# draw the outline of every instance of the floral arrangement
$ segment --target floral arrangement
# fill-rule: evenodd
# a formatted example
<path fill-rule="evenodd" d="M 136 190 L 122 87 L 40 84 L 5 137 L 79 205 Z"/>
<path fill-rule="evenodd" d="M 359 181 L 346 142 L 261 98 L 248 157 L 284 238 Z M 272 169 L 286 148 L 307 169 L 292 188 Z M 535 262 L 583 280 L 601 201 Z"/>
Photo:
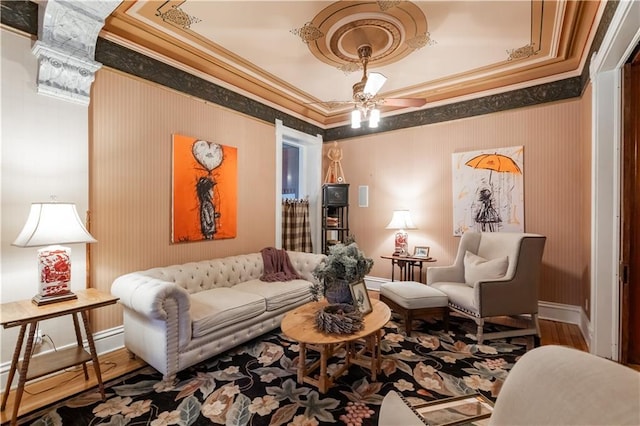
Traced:
<path fill-rule="evenodd" d="M 325 260 L 318 265 L 313 272 L 313 276 L 317 279 L 311 290 L 315 300 L 319 299 L 321 295 L 326 295 L 327 287 L 331 284 L 337 282 L 342 282 L 347 287 L 345 291 L 349 292 L 348 284 L 362 280 L 371 269 L 373 265 L 373 260 L 366 257 L 362 250 L 360 250 L 357 244 L 353 240 L 346 244 L 336 244 L 330 247 L 329 252 Z"/>

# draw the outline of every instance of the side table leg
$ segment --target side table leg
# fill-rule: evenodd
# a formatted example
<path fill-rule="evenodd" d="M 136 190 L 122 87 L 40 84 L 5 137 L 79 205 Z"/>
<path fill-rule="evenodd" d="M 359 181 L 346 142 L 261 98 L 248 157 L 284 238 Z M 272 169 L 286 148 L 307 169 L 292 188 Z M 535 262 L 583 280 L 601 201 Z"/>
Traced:
<path fill-rule="evenodd" d="M 81 348 L 83 347 L 82 339 L 82 335 L 79 326 L 79 322 L 77 317 L 77 313 L 73 313 L 72 315 L 76 337 L 78 347 Z M 84 373 L 85 381 L 89 380 L 88 372 L 86 363 L 82 363 L 82 365 Z"/>
<path fill-rule="evenodd" d="M 26 381 L 29 364 L 31 359 L 34 347 L 33 343 L 34 339 L 37 322 L 30 323 L 31 327 L 30 327 L 26 345 L 25 352 L 19 375 L 18 385 L 16 391 L 14 405 L 12 414 L 11 425 L 15 425 L 17 420 L 20 404 Z"/>
<path fill-rule="evenodd" d="M 85 331 L 94 367 L 94 369 L 98 382 L 99 388 L 103 401 L 107 399 L 106 398 L 104 388 L 104 383 L 103 385 L 101 374 L 99 362 L 96 352 L 95 346 L 92 335 L 91 328 L 89 323 L 87 311 L 82 311 L 81 314 L 83 321 Z"/>
<path fill-rule="evenodd" d="M 396 263 L 395 260 L 392 259 L 391 264 L 392 262 L 392 268 L 391 279 L 392 283 L 394 281 L 394 277 L 395 267 Z"/>
<path fill-rule="evenodd" d="M 5 410 L 8 397 L 13 380 L 17 367 L 26 329 L 27 325 L 23 324 L 20 328 L 19 334 L 14 352 L 10 369 L 6 385 L 5 391 L 2 398 L 1 409 L 3 411 Z"/>

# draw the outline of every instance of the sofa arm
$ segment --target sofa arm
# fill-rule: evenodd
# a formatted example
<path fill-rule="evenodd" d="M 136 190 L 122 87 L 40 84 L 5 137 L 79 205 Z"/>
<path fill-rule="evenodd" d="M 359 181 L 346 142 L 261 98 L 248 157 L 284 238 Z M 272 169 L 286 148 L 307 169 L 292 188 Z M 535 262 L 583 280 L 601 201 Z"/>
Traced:
<path fill-rule="evenodd" d="M 172 283 L 153 278 L 137 273 L 131 273 L 117 278 L 113 283 L 111 288 L 111 292 L 114 296 L 119 297 L 120 301 L 124 306 L 152 319 L 167 320 L 167 314 L 164 308 L 164 301 L 169 298 L 174 298 L 179 307 L 180 311 L 188 311 L 190 308 L 190 300 L 187 291 L 181 287 Z"/>
<path fill-rule="evenodd" d="M 120 299 L 120 303 L 129 309 L 151 320 L 158 320 L 167 322 L 167 329 L 177 329 L 179 345 L 183 347 L 191 338 L 190 298 L 188 292 L 183 288 L 173 283 L 150 277 L 140 273 L 131 273 L 119 277 L 112 283 L 111 293 Z"/>
<path fill-rule="evenodd" d="M 538 291 L 536 283 L 523 277 L 516 276 L 512 279 L 500 279 L 488 281 L 482 281 L 476 282 L 474 286 L 475 296 L 478 305 L 477 307 L 481 317 L 485 317 L 505 315 L 516 315 L 534 313 L 538 312 Z"/>
<path fill-rule="evenodd" d="M 426 273 L 427 285 L 438 282 L 464 282 L 464 271 L 459 268 L 455 266 L 431 266 L 433 267 L 428 267 Z"/>

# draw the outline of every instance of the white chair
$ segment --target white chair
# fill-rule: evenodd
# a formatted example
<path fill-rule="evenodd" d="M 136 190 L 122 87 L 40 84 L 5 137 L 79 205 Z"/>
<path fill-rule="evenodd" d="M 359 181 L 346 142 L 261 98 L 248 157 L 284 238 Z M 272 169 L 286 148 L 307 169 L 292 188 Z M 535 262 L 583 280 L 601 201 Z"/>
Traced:
<path fill-rule="evenodd" d="M 517 425 L 640 425 L 640 373 L 610 360 L 570 348 L 552 345 L 533 349 L 522 356 L 509 373 L 498 395 L 493 412 L 488 422 L 491 426 Z M 424 425 L 423 421 L 396 391 L 390 390 L 384 398 L 379 413 L 379 426 L 402 426 Z"/>
<path fill-rule="evenodd" d="M 450 266 L 427 268 L 427 284 L 445 293 L 448 297 L 450 309 L 475 321 L 477 325 L 477 341 L 480 345 L 483 340 L 516 336 L 531 335 L 540 336 L 538 320 L 538 287 L 543 253 L 546 237 L 538 234 L 499 232 L 493 233 L 465 232 L 461 237 L 455 263 Z M 485 319 L 500 316 L 525 316 L 530 324 L 527 328 L 484 334 Z"/>

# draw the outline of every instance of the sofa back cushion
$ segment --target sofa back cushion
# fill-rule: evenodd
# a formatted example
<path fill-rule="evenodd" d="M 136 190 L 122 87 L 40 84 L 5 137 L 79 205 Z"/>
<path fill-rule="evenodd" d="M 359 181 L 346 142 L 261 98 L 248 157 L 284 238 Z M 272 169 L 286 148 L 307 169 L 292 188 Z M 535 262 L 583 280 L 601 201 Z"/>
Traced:
<path fill-rule="evenodd" d="M 215 288 L 230 287 L 240 283 L 261 278 L 264 272 L 264 265 L 261 253 L 246 254 L 169 266 L 150 269 L 139 273 L 146 276 L 164 281 L 175 283 L 191 294 Z M 287 252 L 291 261 L 292 265 L 303 278 L 309 281 L 314 281 L 312 273 L 315 268 L 325 256 L 321 254 L 294 252 Z"/>
<path fill-rule="evenodd" d="M 502 278 L 505 274 L 509 265 L 508 256 L 501 257 L 489 260 L 474 254 L 468 251 L 466 251 L 464 259 L 464 270 L 465 282 L 472 287 L 477 281 L 494 280 Z"/>
<path fill-rule="evenodd" d="M 261 253 L 247 254 L 227 257 L 156 268 L 151 269 L 143 272 L 145 275 L 162 280 L 175 283 L 185 289 L 190 294 L 221 287 L 230 287 L 242 282 L 259 278 L 263 273 L 263 262 Z"/>

